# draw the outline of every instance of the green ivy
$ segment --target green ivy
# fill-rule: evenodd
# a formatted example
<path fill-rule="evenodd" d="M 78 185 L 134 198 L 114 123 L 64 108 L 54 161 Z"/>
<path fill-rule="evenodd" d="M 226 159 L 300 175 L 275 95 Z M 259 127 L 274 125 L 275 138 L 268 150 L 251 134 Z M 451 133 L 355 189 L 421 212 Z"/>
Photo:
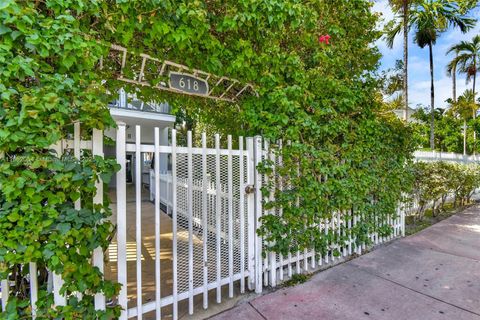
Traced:
<path fill-rule="evenodd" d="M 347 218 L 354 212 L 364 217 L 351 231 L 358 242 L 367 241 L 369 232 L 390 233 L 392 228 L 378 223 L 393 215 L 401 194 L 409 189 L 410 176 L 406 168 L 414 148 L 412 130 L 385 110 L 379 91 L 377 72 L 380 55 L 373 43 L 382 35 L 375 29 L 379 18 L 370 11 L 372 4 L 369 0 L 330 1 L 260 0 L 192 1 L 188 0 L 144 1 L 94 1 L 78 0 L 21 1 L 3 0 L 0 4 L 0 151 L 6 156 L 1 165 L 10 168 L 0 175 L 1 232 L 3 237 L 0 242 L 3 278 L 9 271 L 27 275 L 27 263 L 33 257 L 37 263 L 62 273 L 66 281 L 64 290 L 69 296 L 67 307 L 51 311 L 52 297 L 43 291 L 39 303 L 43 313 L 54 312 L 66 318 L 81 314 L 85 318 L 93 318 L 93 293 L 102 291 L 109 297 L 115 294 L 119 287 L 102 280 L 99 272 L 86 266 L 94 246 L 105 247 L 111 227 L 105 218 L 109 215 L 108 205 L 90 207 L 93 182 L 102 174 L 115 171 L 112 163 L 85 155 L 81 163 L 67 157 L 59 160 L 44 149 L 68 135 L 75 120 L 81 122 L 86 137 L 92 128 L 103 129 L 113 125 L 106 105 L 120 86 L 146 100 L 167 101 L 196 122 L 225 134 L 251 136 L 260 134 L 270 141 L 284 140 L 283 165 L 276 170 L 289 188 L 283 192 L 275 190 L 275 201 L 264 205 L 283 209 L 283 216 L 265 215 L 259 233 L 264 236 L 270 249 L 284 253 L 313 247 L 319 252 L 326 252 L 328 242 L 346 240 L 336 235 L 319 233 L 316 223 L 339 212 Z M 102 55 L 108 62 L 107 49 L 111 43 L 120 44 L 135 52 L 141 52 L 254 85 L 259 96 L 245 97 L 237 103 L 227 103 L 157 91 L 150 88 L 134 88 L 115 80 L 116 70 L 107 67 L 100 71 L 96 67 Z M 19 294 L 18 299 L 12 299 L 6 315 L 29 313 L 25 297 Z M 20 156 L 46 162 L 33 169 L 31 164 L 14 162 Z M 72 212 L 74 199 L 80 193 L 85 211 Z M 79 302 L 71 292 L 88 287 L 87 294 Z M 318 36 L 331 35 L 330 45 L 319 43 Z M 138 64 L 129 62 L 124 74 L 132 74 Z M 267 162 L 263 167 L 267 175 L 271 172 Z M 26 180 L 17 185 L 16 175 Z M 109 315 L 116 314 L 117 309 L 108 309 Z M 72 240 L 78 250 L 70 249 Z"/>
<path fill-rule="evenodd" d="M 84 140 L 88 138 L 93 128 L 102 130 L 113 124 L 106 106 L 109 98 L 105 87 L 101 86 L 102 76 L 95 71 L 95 65 L 106 50 L 92 35 L 89 22 L 81 17 L 97 16 L 101 5 L 96 2 L 70 1 L 24 2 L 0 1 L 0 260 L 0 279 L 9 279 L 14 282 L 6 311 L 0 314 L 0 318 L 15 319 L 30 317 L 28 274 L 28 262 L 36 262 L 39 270 L 39 299 L 37 305 L 39 318 L 110 318 L 118 315 L 119 307 L 108 307 L 106 311 L 95 311 L 93 301 L 95 293 L 103 293 L 109 300 L 119 292 L 119 285 L 105 280 L 100 270 L 91 265 L 93 250 L 98 247 L 106 250 L 114 228 L 107 218 L 111 215 L 107 196 L 103 204 L 93 205 L 93 196 L 96 192 L 95 183 L 102 179 L 105 184 L 118 167 L 116 163 L 84 153 L 80 161 L 68 153 L 60 157 L 49 148 L 58 141 L 71 136 L 74 122 L 81 121 Z M 67 306 L 53 308 L 53 295 L 47 291 L 47 270 L 61 275 L 65 282 L 60 292 L 67 297 Z M 75 210 L 74 202 L 80 198 L 82 210 Z M 75 292 L 83 293 L 82 299 L 78 301 Z"/>

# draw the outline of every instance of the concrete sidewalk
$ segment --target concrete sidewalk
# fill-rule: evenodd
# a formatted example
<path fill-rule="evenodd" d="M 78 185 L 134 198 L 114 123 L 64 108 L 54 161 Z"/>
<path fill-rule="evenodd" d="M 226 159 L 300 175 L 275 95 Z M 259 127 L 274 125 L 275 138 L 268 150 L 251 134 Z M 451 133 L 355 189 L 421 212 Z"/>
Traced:
<path fill-rule="evenodd" d="M 394 242 L 365 255 L 315 275 L 306 283 L 292 287 L 286 288 L 261 296 L 211 318 L 216 320 L 227 319 L 270 320 L 293 319 L 297 320 L 304 319 L 384 319 L 392 320 L 403 319 L 407 320 L 418 319 L 424 320 L 433 319 L 480 319 L 480 208 L 476 206 L 424 230 L 415 235 Z"/>

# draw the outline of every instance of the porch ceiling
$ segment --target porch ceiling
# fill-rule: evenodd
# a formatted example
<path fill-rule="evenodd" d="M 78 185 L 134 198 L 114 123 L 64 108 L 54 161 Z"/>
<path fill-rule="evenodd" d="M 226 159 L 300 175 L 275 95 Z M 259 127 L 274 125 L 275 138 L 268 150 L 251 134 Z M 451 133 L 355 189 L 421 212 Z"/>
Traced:
<path fill-rule="evenodd" d="M 165 146 L 167 142 L 162 129 L 173 127 L 175 120 L 175 116 L 171 115 L 129 110 L 111 109 L 111 115 L 116 122 L 123 122 L 127 125 L 126 134 L 127 134 L 126 138 L 127 142 L 135 142 L 135 128 L 138 124 L 141 128 L 141 143 L 153 144 L 154 140 L 154 128 L 158 127 L 160 130 L 161 139 L 160 143 Z M 116 140 L 116 129 L 110 129 L 105 132 L 105 134 L 114 140 Z"/>

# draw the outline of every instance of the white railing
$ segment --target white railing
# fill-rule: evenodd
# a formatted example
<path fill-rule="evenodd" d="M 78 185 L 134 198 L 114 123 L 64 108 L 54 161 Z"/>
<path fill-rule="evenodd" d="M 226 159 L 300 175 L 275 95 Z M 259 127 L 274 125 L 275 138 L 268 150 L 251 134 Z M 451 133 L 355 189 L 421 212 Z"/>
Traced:
<path fill-rule="evenodd" d="M 435 151 L 415 151 L 414 156 L 415 161 L 445 161 L 449 162 L 468 163 L 472 163 L 480 161 L 480 157 L 477 155 L 465 155 L 454 153 L 441 152 Z"/>

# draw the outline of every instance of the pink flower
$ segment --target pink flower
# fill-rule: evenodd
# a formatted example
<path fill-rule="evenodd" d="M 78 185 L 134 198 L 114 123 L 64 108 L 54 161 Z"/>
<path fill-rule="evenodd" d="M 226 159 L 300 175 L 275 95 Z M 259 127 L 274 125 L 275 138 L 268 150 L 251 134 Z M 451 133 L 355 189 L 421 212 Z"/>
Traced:
<path fill-rule="evenodd" d="M 329 41 L 331 37 L 331 36 L 327 34 L 328 35 L 323 35 L 319 37 L 318 41 L 321 43 L 325 43 L 325 44 L 329 45 Z"/>

